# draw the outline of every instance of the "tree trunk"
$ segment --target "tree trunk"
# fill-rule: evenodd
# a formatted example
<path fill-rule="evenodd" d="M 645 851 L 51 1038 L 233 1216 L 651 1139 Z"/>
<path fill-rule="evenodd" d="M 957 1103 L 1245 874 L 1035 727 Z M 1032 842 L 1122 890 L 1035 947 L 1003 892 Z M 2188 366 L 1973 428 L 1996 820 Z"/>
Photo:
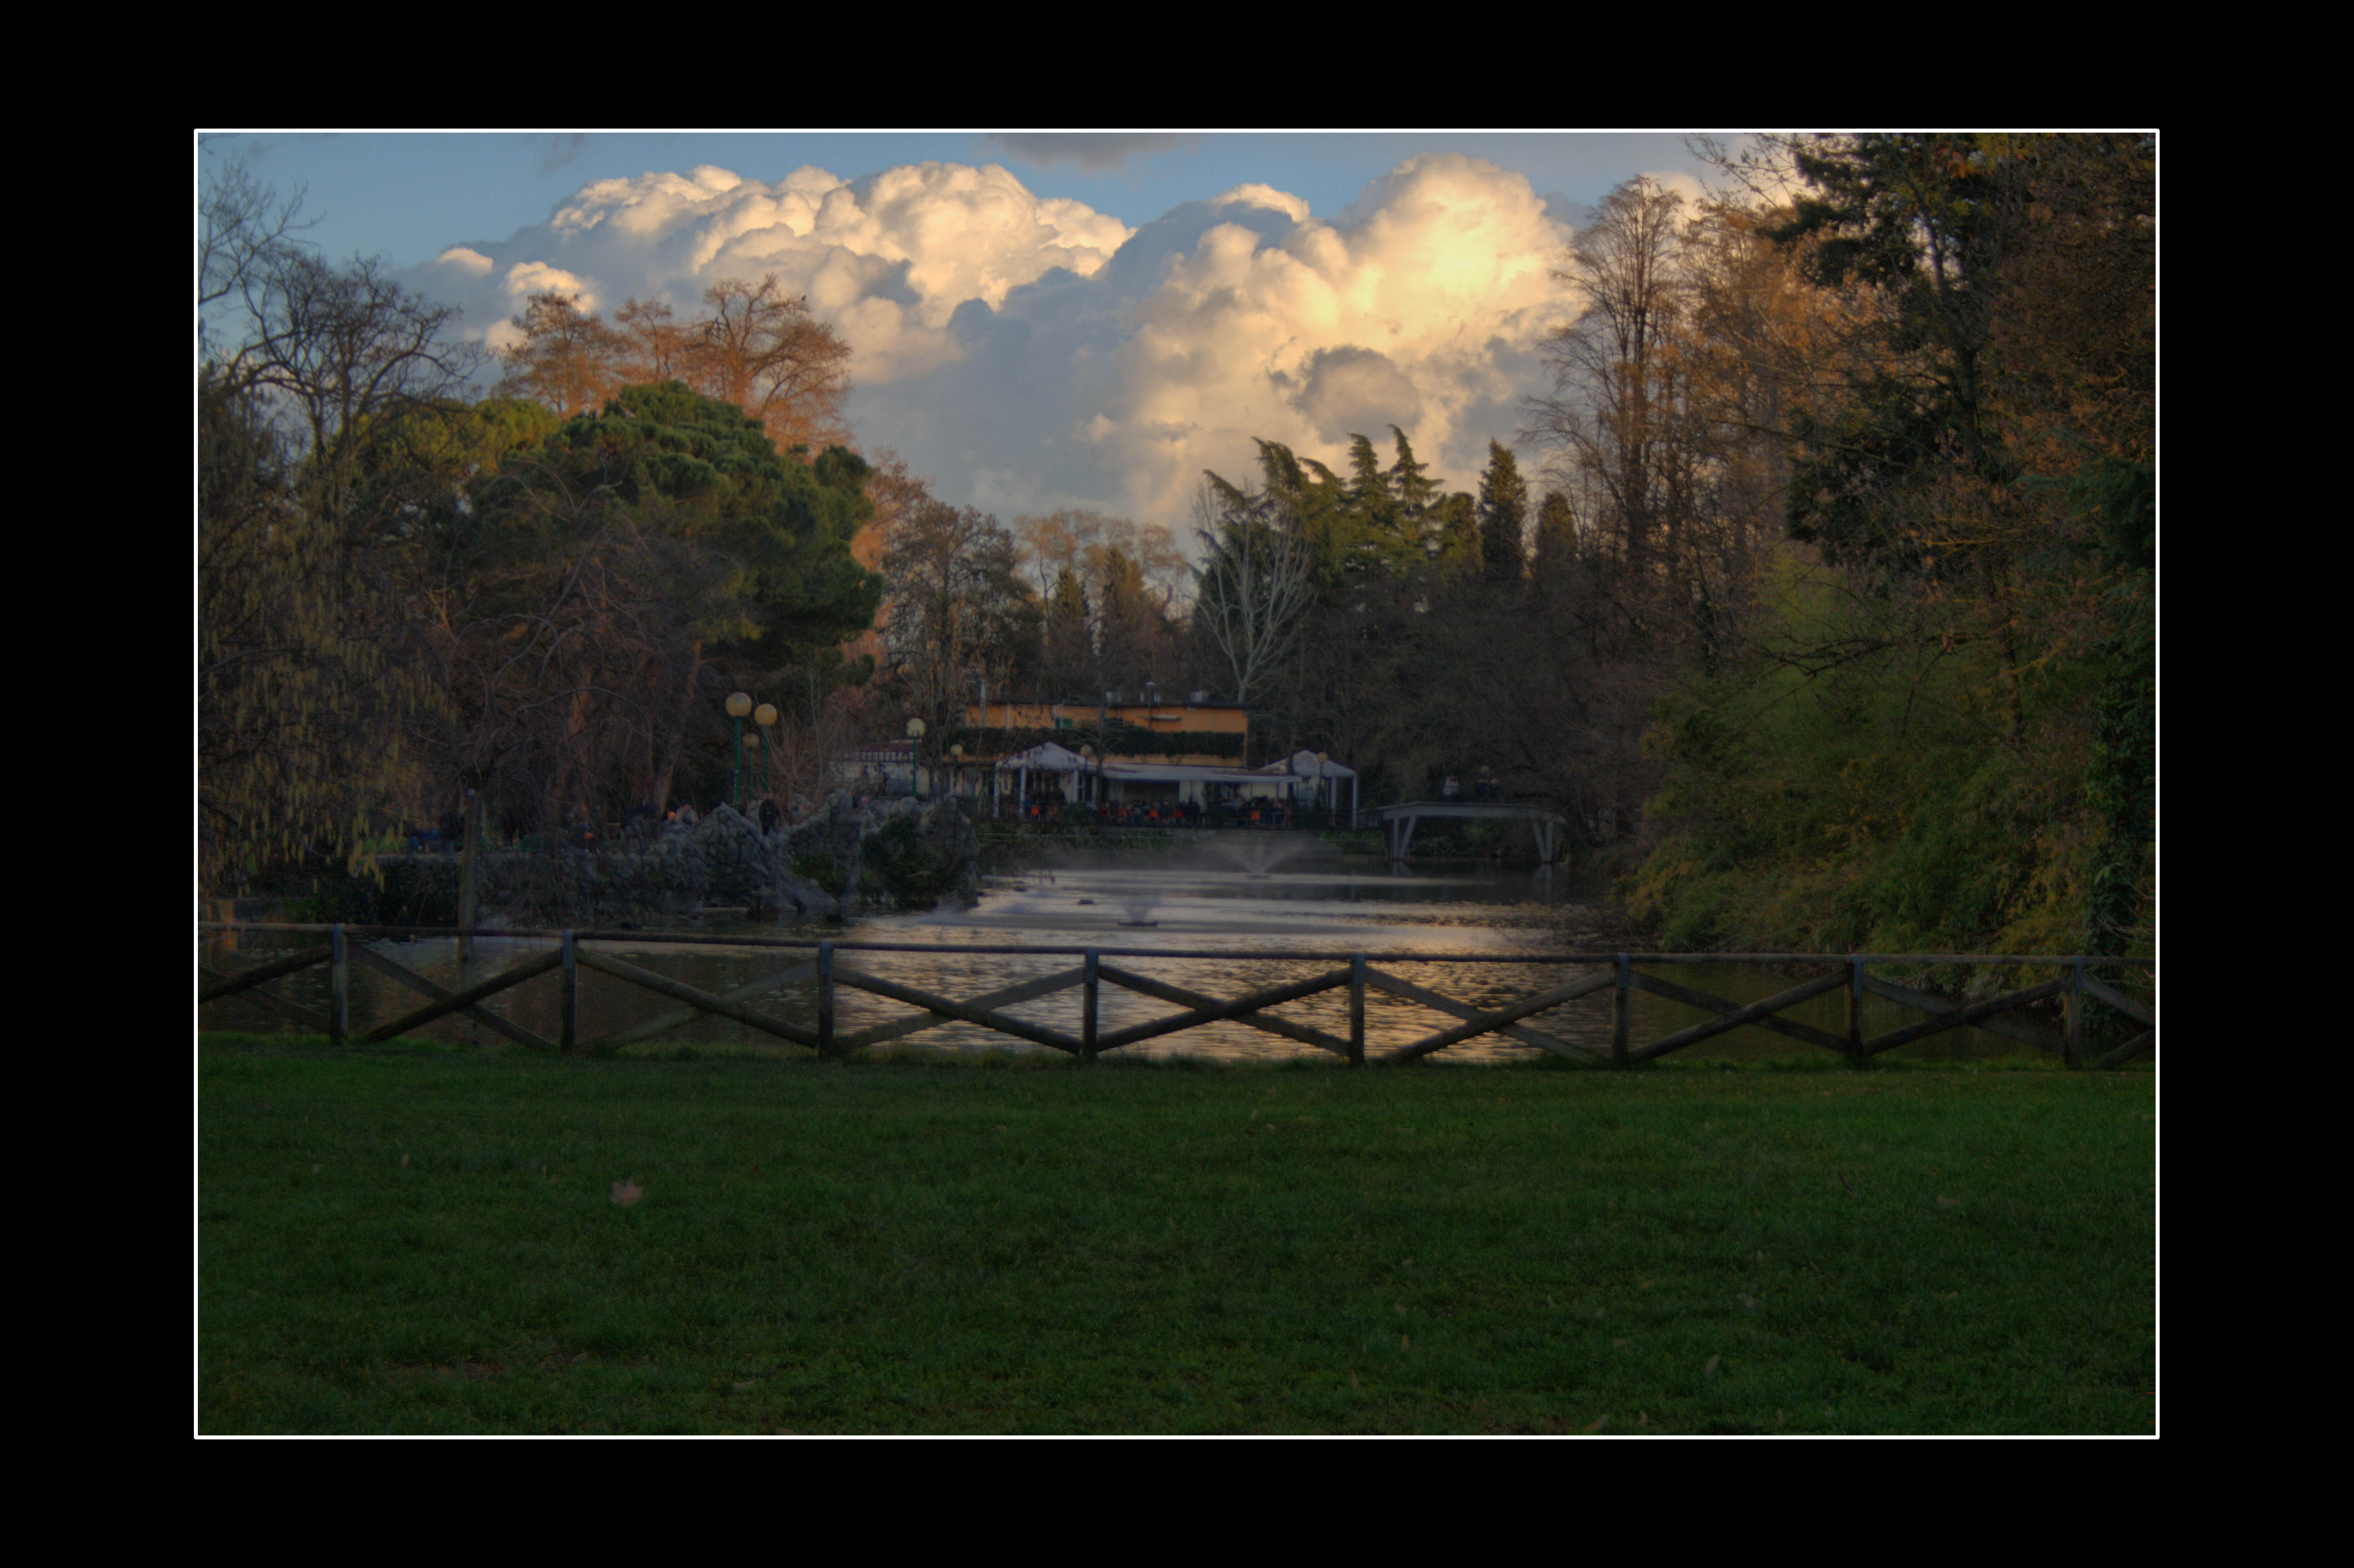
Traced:
<path fill-rule="evenodd" d="M 702 641 L 698 638 L 692 646 L 689 668 L 677 711 L 654 782 L 653 802 L 658 818 L 667 812 L 671 789 L 695 696 L 699 674 Z"/>

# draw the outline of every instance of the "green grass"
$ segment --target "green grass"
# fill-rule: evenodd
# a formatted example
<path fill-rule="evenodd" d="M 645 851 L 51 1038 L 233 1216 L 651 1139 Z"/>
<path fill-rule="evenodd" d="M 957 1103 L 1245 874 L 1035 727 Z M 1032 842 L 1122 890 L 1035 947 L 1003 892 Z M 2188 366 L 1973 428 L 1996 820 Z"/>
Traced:
<path fill-rule="evenodd" d="M 201 1042 L 199 1425 L 207 1432 L 2149 1432 L 2154 1415 L 2154 1075 L 2041 1072 L 1408 1069 L 846 1065 L 730 1057 L 589 1062 L 420 1045 L 341 1049 L 281 1036 Z M 610 1201 L 621 1179 L 643 1188 L 634 1207 Z"/>

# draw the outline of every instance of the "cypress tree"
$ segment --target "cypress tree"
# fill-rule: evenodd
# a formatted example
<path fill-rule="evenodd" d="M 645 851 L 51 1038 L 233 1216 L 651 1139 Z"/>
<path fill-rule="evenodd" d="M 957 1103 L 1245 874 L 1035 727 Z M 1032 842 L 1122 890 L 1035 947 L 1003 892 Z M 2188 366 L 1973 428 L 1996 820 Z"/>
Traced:
<path fill-rule="evenodd" d="M 1497 580 L 1517 580 L 1525 571 L 1523 532 L 1527 509 L 1527 493 L 1511 450 L 1491 440 L 1490 462 L 1480 482 L 1478 508 L 1481 559 L 1486 575 Z"/>

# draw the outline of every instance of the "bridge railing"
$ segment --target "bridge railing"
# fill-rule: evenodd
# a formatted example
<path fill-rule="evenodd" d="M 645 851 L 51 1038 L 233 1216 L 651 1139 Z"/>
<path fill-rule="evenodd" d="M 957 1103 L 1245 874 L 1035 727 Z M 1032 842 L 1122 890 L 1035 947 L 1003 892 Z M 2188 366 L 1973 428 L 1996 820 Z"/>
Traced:
<path fill-rule="evenodd" d="M 2115 1067 L 2155 1051 L 2154 961 L 2069 955 L 1554 952 L 1460 956 L 1371 950 L 1236 950 L 1020 944 L 911 944 L 589 930 L 466 930 L 451 927 L 200 922 L 200 932 L 323 938 L 285 955 L 234 969 L 200 962 L 199 1006 L 236 996 L 334 1040 L 385 1041 L 455 1014 L 536 1050 L 592 1053 L 641 1043 L 706 1014 L 832 1057 L 958 1022 L 1087 1058 L 1225 1021 L 1340 1055 L 1352 1064 L 1412 1061 L 1491 1033 L 1576 1062 L 1625 1066 L 1656 1059 L 1735 1029 L 1752 1025 L 1859 1062 L 1966 1025 L 1989 1031 L 2058 1056 L 2067 1066 Z M 1078 961 L 967 999 L 892 980 L 858 966 L 857 954 L 1066 957 Z M 369 944 L 376 938 L 553 940 L 555 944 L 461 990 L 446 989 Z M 714 992 L 625 960 L 604 948 L 652 940 L 676 947 L 774 951 L 782 966 L 751 982 Z M 1545 966 L 1589 971 L 1500 1005 L 1472 1005 L 1382 966 Z M 1902 985 L 1871 972 L 1890 965 L 2056 969 L 2054 978 L 1980 1000 L 1958 1001 Z M 1304 960 L 1331 967 L 1230 998 L 1142 974 L 1127 960 L 1232 966 L 1235 961 Z M 1742 1004 L 1648 971 L 1650 968 L 1729 964 L 1804 967 L 1825 970 L 1761 1000 Z M 583 1039 L 578 1001 L 583 968 L 675 1003 L 656 1017 Z M 1369 992 L 1383 992 L 1456 1022 L 1369 1055 L 1364 1013 Z M 544 976 L 557 989 L 557 1033 L 551 1039 L 485 1007 L 487 1001 Z M 1607 1051 L 1540 1026 L 1543 1014 L 1606 990 L 1613 998 Z M 366 969 L 424 997 L 419 1006 L 376 1021 L 354 1016 L 352 977 Z M 1704 1019 L 1640 1044 L 1633 1038 L 1633 994 L 1639 991 L 1701 1012 Z M 915 1013 L 852 1032 L 837 1028 L 837 998 L 847 988 L 914 1008 Z M 1103 987 L 1119 988 L 1178 1010 L 1121 1029 L 1098 1027 Z M 1274 1014 L 1272 1008 L 1331 991 L 1347 991 L 1345 1034 Z M 2097 1000 L 2141 1029 L 2086 1063 L 2086 1001 Z M 1074 988 L 1082 993 L 1076 1032 L 1013 1016 L 1005 1010 Z M 814 1017 L 807 1022 L 779 1017 L 754 1001 L 784 987 L 814 982 Z M 1846 996 L 1845 1028 L 1836 1033 L 1785 1015 L 1799 1003 L 1837 991 Z M 325 1012 L 284 994 L 273 983 L 323 964 L 329 971 Z M 1921 1017 L 1892 1030 L 1866 1033 L 1864 998 L 1897 1003 Z M 2148 970 L 2153 998 L 2145 1001 L 2090 971 L 2120 968 Z M 2062 1003 L 2063 1031 L 2055 1034 L 2016 1015 L 2053 1000 Z"/>

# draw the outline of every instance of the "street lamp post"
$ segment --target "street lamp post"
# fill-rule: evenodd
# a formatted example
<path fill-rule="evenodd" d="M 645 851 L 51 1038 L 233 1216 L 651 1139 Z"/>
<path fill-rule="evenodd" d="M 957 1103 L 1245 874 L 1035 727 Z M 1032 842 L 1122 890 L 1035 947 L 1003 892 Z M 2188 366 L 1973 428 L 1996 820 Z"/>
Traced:
<path fill-rule="evenodd" d="M 760 741 L 760 764 L 758 773 L 759 792 L 766 793 L 773 785 L 773 773 L 769 747 L 769 738 L 779 716 L 779 711 L 773 704 L 760 703 L 752 715 L 759 728 Z"/>
<path fill-rule="evenodd" d="M 926 732 L 926 723 L 919 717 L 911 717 L 907 722 L 906 732 L 911 742 L 911 795 L 920 795 L 922 777 L 920 757 L 921 753 L 920 743 Z"/>
<path fill-rule="evenodd" d="M 742 724 L 744 717 L 753 710 L 753 701 L 748 694 L 737 690 L 726 700 L 726 710 L 734 721 L 735 744 L 734 748 L 736 768 L 734 794 L 737 810 L 741 810 L 743 795 L 743 739 Z"/>
<path fill-rule="evenodd" d="M 964 752 L 960 743 L 954 743 L 949 749 L 951 769 L 950 794 L 955 795 L 960 792 L 960 771 Z"/>

